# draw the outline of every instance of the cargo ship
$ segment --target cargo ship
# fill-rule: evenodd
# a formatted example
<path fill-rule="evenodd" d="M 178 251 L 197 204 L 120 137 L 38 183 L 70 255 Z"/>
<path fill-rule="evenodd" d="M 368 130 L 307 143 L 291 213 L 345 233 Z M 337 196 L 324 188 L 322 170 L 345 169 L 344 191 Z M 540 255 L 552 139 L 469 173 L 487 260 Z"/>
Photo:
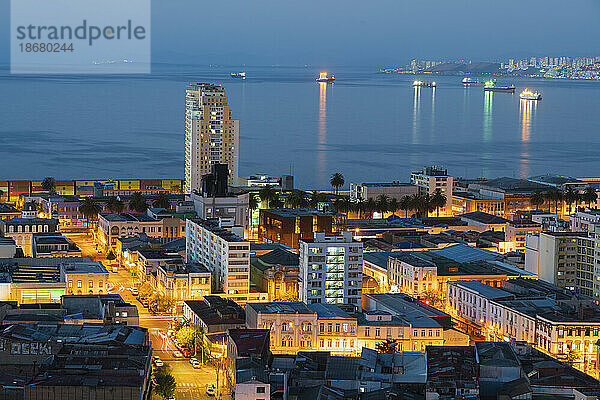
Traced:
<path fill-rule="evenodd" d="M 541 93 L 537 92 L 532 92 L 526 88 L 526 89 L 522 91 L 519 95 L 520 99 L 527 100 L 534 100 L 534 101 L 543 99 L 542 98 Z"/>
<path fill-rule="evenodd" d="M 418 80 L 415 80 L 412 85 L 414 87 L 425 87 L 432 88 L 436 87 L 436 82 L 426 82 Z"/>
<path fill-rule="evenodd" d="M 334 75 L 328 76 L 328 73 L 326 72 L 320 72 L 319 77 L 315 80 L 318 82 L 324 83 L 333 82 L 335 81 L 335 79 Z"/>
<path fill-rule="evenodd" d="M 230 73 L 231 78 L 240 79 L 246 79 L 246 72 L 234 72 Z"/>
<path fill-rule="evenodd" d="M 462 84 L 467 85 L 483 85 L 484 83 L 485 82 L 475 80 L 471 78 L 467 77 L 462 80 Z"/>
<path fill-rule="evenodd" d="M 484 91 L 497 92 L 515 93 L 515 87 L 514 85 L 506 86 L 497 86 L 495 80 L 490 80 L 485 82 Z"/>

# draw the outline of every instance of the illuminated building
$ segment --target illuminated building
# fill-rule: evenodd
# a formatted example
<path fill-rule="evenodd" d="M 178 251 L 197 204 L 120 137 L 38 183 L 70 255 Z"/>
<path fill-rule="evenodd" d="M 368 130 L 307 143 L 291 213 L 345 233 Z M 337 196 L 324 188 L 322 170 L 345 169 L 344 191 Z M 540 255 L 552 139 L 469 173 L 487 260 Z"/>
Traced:
<path fill-rule="evenodd" d="M 0 203 L 0 220 L 5 219 L 17 218 L 21 216 L 21 212 L 13 206 L 5 203 Z"/>
<path fill-rule="evenodd" d="M 403 197 L 412 195 L 418 193 L 418 187 L 411 183 L 391 182 L 386 183 L 362 183 L 358 184 L 352 183 L 350 185 L 350 200 L 355 202 L 361 200 L 366 200 L 370 198 L 376 199 L 380 195 L 384 194 L 391 198 L 395 198 L 399 200 Z"/>
<path fill-rule="evenodd" d="M 406 300 L 395 295 L 368 295 L 367 302 L 372 309 L 367 311 L 351 314 L 332 304 L 309 304 L 295 302 L 248 303 L 246 309 L 246 326 L 251 329 L 269 329 L 270 335 L 271 351 L 275 354 L 294 354 L 300 351 L 325 351 L 335 355 L 355 356 L 360 355 L 363 347 L 375 349 L 378 343 L 388 340 L 398 341 L 397 351 L 424 351 L 426 346 L 449 344 L 467 344 L 469 340 L 468 336 L 451 328 L 450 317 L 444 313 L 418 302 L 421 306 L 408 304 L 415 303 L 414 299 Z"/>
<path fill-rule="evenodd" d="M 540 224 L 529 221 L 522 221 L 515 220 L 506 222 L 505 233 L 505 242 L 514 242 L 515 246 L 515 251 L 520 252 L 525 252 L 525 247 L 526 235 L 531 234 L 538 233 L 542 231 L 542 227 Z"/>
<path fill-rule="evenodd" d="M 75 243 L 70 239 L 58 233 L 54 232 L 52 233 L 36 233 L 32 234 L 32 257 L 81 257 L 81 251 Z"/>
<path fill-rule="evenodd" d="M 220 220 L 187 219 L 186 261 L 190 262 L 197 262 L 207 267 L 212 275 L 213 291 L 217 293 L 223 292 L 236 301 L 246 302 L 248 296 L 250 283 L 250 242 L 223 228 Z"/>
<path fill-rule="evenodd" d="M 185 169 L 185 193 L 191 193 L 195 190 L 200 189 L 202 175 L 210 173 L 212 164 L 227 164 L 229 168 L 229 182 L 233 185 L 238 185 L 239 121 L 231 119 L 231 113 L 225 90 L 221 85 L 217 85 L 205 83 L 195 83 L 186 92 L 185 147 L 186 162 Z"/>
<path fill-rule="evenodd" d="M 363 261 L 362 257 L 363 249 L 362 242 L 354 241 L 351 232 L 346 231 L 338 235 L 329 236 L 322 232 L 315 232 L 313 240 L 305 239 L 300 240 L 299 252 L 300 264 L 299 300 L 309 304 L 315 303 L 334 304 L 351 304 L 360 305 L 362 293 L 362 269 Z"/>
<path fill-rule="evenodd" d="M 446 197 L 446 205 L 440 209 L 440 215 L 444 216 L 448 215 L 452 215 L 453 193 L 453 177 L 448 175 L 447 170 L 436 166 L 429 167 L 424 167 L 422 171 L 414 172 L 411 175 L 411 183 L 419 187 L 419 191 L 424 194 L 433 195 L 438 188 Z"/>
<path fill-rule="evenodd" d="M 594 296 L 595 273 L 594 264 L 594 238 L 589 238 L 587 232 L 541 232 L 541 233 L 527 235 L 525 253 L 525 269 L 538 275 L 540 279 L 579 294 Z"/>
<path fill-rule="evenodd" d="M 173 262 L 168 262 L 158 267 L 156 276 L 157 284 L 156 289 L 162 294 L 176 301 L 200 299 L 211 294 L 211 274 L 204 266 L 194 263 L 184 263 L 177 260 Z"/>
<path fill-rule="evenodd" d="M 252 256 L 250 261 L 252 283 L 262 292 L 268 293 L 268 301 L 294 301 L 298 299 L 299 260 L 298 255 L 279 248 L 262 255 Z"/>
<path fill-rule="evenodd" d="M 23 205 L 22 213 L 22 217 L 18 218 L 4 219 L 0 220 L 0 234 L 3 236 L 13 238 L 17 246 L 21 247 L 25 256 L 32 256 L 32 237 L 33 233 L 43 232 L 48 233 L 59 231 L 59 220 L 52 218 L 38 218 L 35 204 L 28 202 Z"/>
<path fill-rule="evenodd" d="M 536 277 L 531 274 L 501 261 L 502 257 L 496 253 L 462 244 L 458 244 L 443 249 L 414 252 L 396 252 L 389 256 L 387 269 L 390 287 L 394 291 L 405 293 L 418 298 L 427 298 L 433 295 L 441 297 L 445 296 L 447 282 L 462 280 L 476 280 L 493 286 L 497 286 L 510 277 L 527 276 Z"/>
<path fill-rule="evenodd" d="M 259 226 L 259 238 L 265 240 L 278 242 L 290 247 L 298 248 L 300 240 L 312 240 L 315 232 L 324 232 L 328 234 L 334 234 L 345 230 L 346 226 L 346 216 L 340 213 L 319 211 L 315 209 L 309 209 L 303 208 L 293 209 L 260 209 L 259 214 L 260 225 Z"/>
<path fill-rule="evenodd" d="M 179 218 L 173 218 L 171 213 L 167 213 L 167 216 L 161 214 L 156 218 L 151 216 L 153 211 L 158 209 L 148 209 L 146 213 L 136 213 L 132 212 L 116 214 L 112 213 L 100 213 L 98 216 L 98 240 L 105 250 L 117 248 L 117 239 L 127 237 L 138 235 L 143 233 L 151 237 L 161 238 L 162 237 L 181 237 L 185 236 L 185 221 Z"/>
<path fill-rule="evenodd" d="M 448 283 L 447 296 L 447 305 L 456 318 L 463 321 L 478 333 L 493 341 L 506 341 L 513 339 L 530 343 L 539 349 L 555 357 L 562 358 L 572 349 L 580 353 L 582 358 L 593 361 L 597 358 L 594 345 L 600 338 L 600 308 L 587 297 L 574 297 L 571 292 L 540 280 L 520 279 L 510 279 L 503 283 L 501 288 L 495 288 L 473 281 Z"/>

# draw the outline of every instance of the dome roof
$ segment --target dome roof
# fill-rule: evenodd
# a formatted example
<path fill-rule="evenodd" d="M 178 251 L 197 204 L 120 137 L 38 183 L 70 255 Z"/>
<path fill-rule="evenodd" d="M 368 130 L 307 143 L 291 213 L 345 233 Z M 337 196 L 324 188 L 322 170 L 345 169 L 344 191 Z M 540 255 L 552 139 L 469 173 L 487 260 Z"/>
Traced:
<path fill-rule="evenodd" d="M 36 211 L 37 209 L 36 205 L 34 202 L 30 201 L 31 202 L 25 202 L 23 206 L 22 211 Z"/>

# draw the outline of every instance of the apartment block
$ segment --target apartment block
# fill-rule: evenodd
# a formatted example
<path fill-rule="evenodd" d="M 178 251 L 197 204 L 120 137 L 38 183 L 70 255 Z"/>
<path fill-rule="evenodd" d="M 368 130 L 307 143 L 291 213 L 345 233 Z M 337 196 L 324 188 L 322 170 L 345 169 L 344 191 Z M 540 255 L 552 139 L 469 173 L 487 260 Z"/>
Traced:
<path fill-rule="evenodd" d="M 233 185 L 238 185 L 239 127 L 239 120 L 232 120 L 232 115 L 224 87 L 220 85 L 205 83 L 194 83 L 186 91 L 185 146 L 185 193 L 191 193 L 196 190 L 200 189 L 202 176 L 211 172 L 211 165 L 216 164 L 227 164 L 229 168 L 229 182 Z"/>
<path fill-rule="evenodd" d="M 334 304 L 353 304 L 357 305 L 361 304 L 362 288 L 362 269 L 363 261 L 362 257 L 363 247 L 361 242 L 353 241 L 352 232 L 344 232 L 340 235 L 329 236 L 322 232 L 316 232 L 313 240 L 304 239 L 300 241 L 299 251 L 300 265 L 299 300 L 309 304 L 315 303 Z"/>
<path fill-rule="evenodd" d="M 432 195 L 439 189 L 446 197 L 446 206 L 440 209 L 440 215 L 447 216 L 452 215 L 453 193 L 453 177 L 448 175 L 447 170 L 437 166 L 430 166 L 428 167 L 424 167 L 422 171 L 414 172 L 411 175 L 411 183 L 419 188 L 420 193 Z"/>
<path fill-rule="evenodd" d="M 250 242 L 223 228 L 219 220 L 187 219 L 187 228 L 186 257 L 187 262 L 195 262 L 203 265 L 211 272 L 213 292 L 218 293 L 225 293 L 234 300 L 246 300 L 249 292 L 250 272 Z"/>

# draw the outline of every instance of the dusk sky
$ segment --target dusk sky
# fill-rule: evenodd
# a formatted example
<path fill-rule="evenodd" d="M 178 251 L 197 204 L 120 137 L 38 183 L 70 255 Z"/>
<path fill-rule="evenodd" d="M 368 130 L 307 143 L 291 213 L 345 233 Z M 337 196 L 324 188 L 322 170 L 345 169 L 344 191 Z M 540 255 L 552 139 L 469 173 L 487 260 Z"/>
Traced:
<path fill-rule="evenodd" d="M 226 0 L 216 1 L 182 0 L 155 0 L 152 4 L 152 40 L 153 62 L 270 65 L 381 65 L 402 64 L 412 58 L 432 59 L 453 58 L 485 60 L 532 55 L 600 55 L 600 23 L 600 2 L 596 0 L 576 0 L 569 2 L 554 0 L 478 0 L 423 0 L 419 1 L 389 0 L 362 1 L 348 0 L 297 1 L 267 0 Z M 9 0 L 0 0 L 1 62 L 8 62 Z"/>

